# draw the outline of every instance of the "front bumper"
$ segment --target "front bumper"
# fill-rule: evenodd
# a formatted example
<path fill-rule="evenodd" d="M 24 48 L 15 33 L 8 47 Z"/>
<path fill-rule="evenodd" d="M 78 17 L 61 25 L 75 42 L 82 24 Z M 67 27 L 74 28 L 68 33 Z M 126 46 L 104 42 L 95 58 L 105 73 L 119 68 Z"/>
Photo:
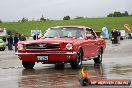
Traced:
<path fill-rule="evenodd" d="M 44 55 L 57 54 L 55 55 L 62 54 L 71 55 L 78 54 L 75 52 L 52 52 L 40 53 L 21 53 L 17 52 L 14 54 L 19 55 Z"/>
<path fill-rule="evenodd" d="M 4 47 L 0 47 L 0 49 L 4 49 L 6 47 L 2 46 Z"/>
<path fill-rule="evenodd" d="M 17 52 L 14 54 L 18 55 L 19 59 L 23 61 L 32 61 L 36 62 L 51 63 L 55 63 L 68 62 L 75 59 L 77 54 L 76 52 L 50 52 L 36 53 L 23 53 Z M 47 56 L 48 58 L 48 60 L 40 60 L 39 61 L 38 56 Z"/>
<path fill-rule="evenodd" d="M 4 48 L 4 45 L 0 45 L 0 48 Z"/>

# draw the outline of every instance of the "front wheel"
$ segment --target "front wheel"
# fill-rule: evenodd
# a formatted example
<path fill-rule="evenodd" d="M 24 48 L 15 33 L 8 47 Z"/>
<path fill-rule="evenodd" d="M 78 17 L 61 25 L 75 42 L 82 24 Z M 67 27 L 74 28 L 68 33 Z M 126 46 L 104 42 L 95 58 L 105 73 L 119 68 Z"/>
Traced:
<path fill-rule="evenodd" d="M 29 61 L 22 61 L 22 64 L 25 69 L 33 69 L 34 65 L 35 65 L 35 62 Z"/>
<path fill-rule="evenodd" d="M 102 49 L 100 49 L 99 52 L 99 54 L 97 58 L 94 58 L 95 65 L 96 64 L 100 64 L 102 61 Z"/>
<path fill-rule="evenodd" d="M 70 62 L 71 68 L 76 69 L 81 67 L 82 66 L 82 62 L 83 54 L 82 50 L 79 50 L 75 59 Z"/>
<path fill-rule="evenodd" d="M 3 47 L 2 51 L 6 50 L 5 49 L 5 47 Z"/>

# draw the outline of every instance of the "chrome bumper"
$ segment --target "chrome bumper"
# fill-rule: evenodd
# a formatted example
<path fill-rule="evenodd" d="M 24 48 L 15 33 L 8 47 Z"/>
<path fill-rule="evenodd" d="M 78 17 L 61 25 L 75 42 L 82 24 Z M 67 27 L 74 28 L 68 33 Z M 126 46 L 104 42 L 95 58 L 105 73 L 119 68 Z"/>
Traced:
<path fill-rule="evenodd" d="M 16 52 L 15 55 L 44 55 L 57 54 L 57 55 L 61 54 L 62 56 L 62 54 L 67 55 L 73 55 L 78 53 L 74 52 L 54 52 L 42 53 L 22 53 Z"/>

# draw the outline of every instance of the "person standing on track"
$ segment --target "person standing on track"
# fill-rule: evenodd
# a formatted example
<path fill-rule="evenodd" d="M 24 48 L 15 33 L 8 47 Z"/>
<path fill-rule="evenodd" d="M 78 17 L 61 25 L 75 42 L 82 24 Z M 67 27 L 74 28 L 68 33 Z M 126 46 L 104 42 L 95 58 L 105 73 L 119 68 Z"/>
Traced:
<path fill-rule="evenodd" d="M 13 47 L 13 39 L 11 35 L 9 35 L 7 39 L 8 43 L 8 50 L 13 50 L 12 45 Z"/>
<path fill-rule="evenodd" d="M 20 34 L 16 33 L 14 39 L 15 52 L 17 51 L 17 44 L 19 40 L 19 35 Z"/>
<path fill-rule="evenodd" d="M 21 34 L 20 41 L 26 41 L 26 38 L 24 34 Z"/>
<path fill-rule="evenodd" d="M 112 44 L 118 44 L 118 33 L 117 29 L 113 29 L 111 33 L 112 37 Z"/>

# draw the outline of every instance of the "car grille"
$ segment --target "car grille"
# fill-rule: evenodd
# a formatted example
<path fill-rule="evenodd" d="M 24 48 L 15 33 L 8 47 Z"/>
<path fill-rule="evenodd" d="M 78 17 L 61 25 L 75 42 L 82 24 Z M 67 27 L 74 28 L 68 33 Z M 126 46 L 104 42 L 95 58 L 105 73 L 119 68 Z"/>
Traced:
<path fill-rule="evenodd" d="M 60 44 L 27 44 L 26 47 L 26 49 L 56 49 L 60 48 Z"/>

